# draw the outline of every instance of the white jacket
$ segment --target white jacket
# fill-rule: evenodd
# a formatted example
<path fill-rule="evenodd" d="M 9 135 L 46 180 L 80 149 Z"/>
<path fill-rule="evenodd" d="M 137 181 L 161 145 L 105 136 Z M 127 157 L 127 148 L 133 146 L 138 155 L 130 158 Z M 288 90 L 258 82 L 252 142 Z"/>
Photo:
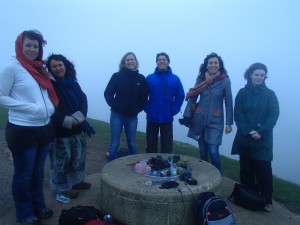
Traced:
<path fill-rule="evenodd" d="M 8 119 L 12 124 L 24 126 L 42 126 L 48 124 L 50 121 L 50 117 L 54 112 L 54 107 L 48 96 L 47 90 L 43 89 L 29 73 L 19 62 L 16 58 L 13 58 L 12 62 L 0 70 L 0 106 L 2 106 L 9 109 L 8 115 Z"/>

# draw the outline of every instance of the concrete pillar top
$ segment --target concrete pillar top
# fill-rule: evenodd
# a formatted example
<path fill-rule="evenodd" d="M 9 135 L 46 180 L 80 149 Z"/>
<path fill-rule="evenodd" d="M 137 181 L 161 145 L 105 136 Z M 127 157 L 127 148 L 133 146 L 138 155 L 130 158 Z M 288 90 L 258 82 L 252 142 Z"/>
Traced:
<path fill-rule="evenodd" d="M 162 225 L 170 224 L 175 225 L 180 219 L 180 215 L 183 211 L 183 206 L 186 212 L 183 216 L 184 224 L 193 224 L 191 216 L 192 212 L 192 200 L 200 193 L 206 191 L 216 192 L 222 180 L 221 175 L 217 169 L 209 163 L 194 157 L 180 155 L 181 160 L 184 159 L 188 160 L 188 165 L 192 170 L 192 177 L 198 181 L 198 185 L 188 185 L 178 179 L 179 186 L 177 188 L 165 189 L 159 189 L 160 185 L 146 185 L 146 181 L 160 179 L 137 174 L 133 171 L 132 167 L 127 165 L 143 160 L 147 160 L 160 154 L 164 160 L 175 154 L 150 153 L 152 154 L 139 154 L 122 157 L 107 163 L 103 168 L 101 172 L 101 194 L 100 198 L 103 209 L 111 214 L 117 219 L 122 222 L 129 225 L 140 224 L 151 224 Z M 158 218 L 156 222 L 152 222 L 154 217 Z M 138 215 L 142 212 L 142 216 Z"/>

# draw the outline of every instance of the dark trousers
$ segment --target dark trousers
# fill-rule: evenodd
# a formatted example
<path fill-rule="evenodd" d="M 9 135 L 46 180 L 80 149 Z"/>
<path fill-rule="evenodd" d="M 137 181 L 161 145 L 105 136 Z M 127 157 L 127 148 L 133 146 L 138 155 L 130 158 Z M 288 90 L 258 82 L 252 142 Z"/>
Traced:
<path fill-rule="evenodd" d="M 251 188 L 259 191 L 267 198 L 268 202 L 268 203 L 272 204 L 273 182 L 272 172 L 271 161 L 256 160 L 251 157 L 251 149 L 243 149 L 240 154 L 240 180 L 241 184 L 243 184 Z"/>
<path fill-rule="evenodd" d="M 161 154 L 162 153 L 170 153 L 172 152 L 173 140 L 173 124 L 171 123 L 158 123 L 147 121 L 146 134 L 146 139 L 147 145 L 146 152 L 149 153 L 157 153 L 158 151 L 158 135 L 160 131 Z"/>

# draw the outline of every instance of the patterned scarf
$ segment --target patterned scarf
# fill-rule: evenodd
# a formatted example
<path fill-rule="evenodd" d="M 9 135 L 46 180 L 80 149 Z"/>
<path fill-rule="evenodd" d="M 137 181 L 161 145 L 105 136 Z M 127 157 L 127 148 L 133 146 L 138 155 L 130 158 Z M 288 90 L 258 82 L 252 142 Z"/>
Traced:
<path fill-rule="evenodd" d="M 205 80 L 194 86 L 195 87 L 190 88 L 186 95 L 185 100 L 188 101 L 189 99 L 190 98 L 196 96 L 202 92 L 206 87 L 212 84 L 218 79 L 224 79 L 226 76 L 226 74 L 220 74 L 220 72 L 216 73 L 217 74 L 210 76 L 206 71 L 205 76 Z"/>
<path fill-rule="evenodd" d="M 47 90 L 49 97 L 54 106 L 58 105 L 59 101 L 55 92 L 52 85 L 47 72 L 43 66 L 43 60 L 42 62 L 43 52 L 43 48 L 39 48 L 39 54 L 36 60 L 34 61 L 29 60 L 24 57 L 23 52 L 23 40 L 22 36 L 22 32 L 17 38 L 15 44 L 16 57 L 17 59 L 20 63 L 31 75 L 37 82 L 42 88 Z"/>

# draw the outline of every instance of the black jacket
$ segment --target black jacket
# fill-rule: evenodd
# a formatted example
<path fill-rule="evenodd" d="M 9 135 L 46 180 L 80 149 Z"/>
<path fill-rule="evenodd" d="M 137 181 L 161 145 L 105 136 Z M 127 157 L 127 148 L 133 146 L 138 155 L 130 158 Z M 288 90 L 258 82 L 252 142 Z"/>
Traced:
<path fill-rule="evenodd" d="M 105 90 L 104 95 L 107 103 L 111 108 L 111 110 L 117 113 L 127 116 L 135 116 L 142 111 L 148 95 L 148 89 L 147 82 L 144 76 L 137 71 L 133 71 L 126 68 L 123 68 L 121 71 L 113 74 Z"/>
<path fill-rule="evenodd" d="M 77 126 L 70 129 L 63 127 L 63 122 L 65 118 L 65 116 L 71 116 L 75 111 L 70 100 L 61 90 L 56 81 L 51 80 L 52 84 L 57 95 L 59 100 L 59 104 L 56 108 L 54 113 L 51 118 L 53 124 L 55 128 L 55 133 L 57 138 L 60 138 L 69 137 L 73 135 L 76 135 L 80 133 L 84 130 L 84 126 Z M 86 118 L 87 114 L 88 106 L 87 102 L 87 98 L 85 94 L 81 89 L 78 83 L 76 82 L 74 86 L 74 90 L 75 88 L 78 93 L 80 93 L 80 97 L 78 100 L 79 109 L 77 110 L 80 111 Z"/>

